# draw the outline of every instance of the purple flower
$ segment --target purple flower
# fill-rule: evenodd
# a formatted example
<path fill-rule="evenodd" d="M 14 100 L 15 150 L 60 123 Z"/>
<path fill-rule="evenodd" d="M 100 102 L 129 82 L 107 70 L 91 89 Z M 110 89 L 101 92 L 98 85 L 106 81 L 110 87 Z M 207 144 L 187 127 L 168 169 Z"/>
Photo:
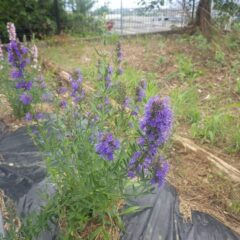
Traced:
<path fill-rule="evenodd" d="M 109 65 L 107 69 L 107 73 L 110 75 L 112 75 L 113 71 L 113 67 Z"/>
<path fill-rule="evenodd" d="M 114 159 L 114 153 L 120 146 L 120 141 L 115 138 L 114 137 L 111 133 L 101 133 L 98 140 L 98 144 L 96 146 L 96 152 L 102 157 L 106 160 L 108 160 L 110 161 Z"/>
<path fill-rule="evenodd" d="M 61 87 L 56 91 L 60 94 L 64 94 L 69 90 L 65 87 Z"/>
<path fill-rule="evenodd" d="M 128 171 L 128 177 L 130 178 L 134 178 L 136 176 L 134 172 L 132 171 Z"/>
<path fill-rule="evenodd" d="M 113 68 L 109 65 L 107 69 L 107 73 L 105 79 L 105 88 L 107 89 L 111 87 L 111 77 L 113 72 Z"/>
<path fill-rule="evenodd" d="M 76 81 L 80 84 L 82 84 L 83 78 L 82 74 L 80 69 L 78 69 L 74 72 L 76 72 L 77 77 Z"/>
<path fill-rule="evenodd" d="M 157 168 L 155 171 L 155 173 L 152 179 L 151 180 L 151 184 L 158 184 L 159 189 L 165 182 L 166 177 L 169 170 L 169 165 L 166 161 L 162 161 L 162 159 L 161 159 L 158 164 L 159 164 L 158 170 Z"/>
<path fill-rule="evenodd" d="M 133 116 L 137 116 L 138 114 L 139 113 L 135 110 L 136 111 L 132 111 L 131 114 Z"/>
<path fill-rule="evenodd" d="M 159 160 L 157 164 L 156 164 L 154 159 L 156 158 L 158 149 L 161 146 L 167 141 L 170 135 L 172 127 L 173 120 L 173 116 L 171 108 L 170 109 L 168 98 L 161 99 L 158 97 L 152 97 L 146 105 L 144 117 L 140 123 L 140 128 L 142 131 L 142 135 L 137 141 L 137 143 L 140 147 L 140 151 L 135 152 L 132 157 L 129 163 L 129 172 L 136 174 L 153 172 L 154 175 L 151 181 L 151 184 L 158 183 L 159 187 L 164 183 L 164 180 L 168 171 L 168 165 L 161 157 Z"/>
<path fill-rule="evenodd" d="M 110 103 L 109 98 L 107 96 L 105 99 L 105 105 L 109 105 Z"/>
<path fill-rule="evenodd" d="M 12 40 L 8 45 L 7 49 L 8 51 L 8 60 L 9 62 L 15 70 L 12 73 L 12 77 L 15 79 L 23 78 L 23 73 L 25 68 L 28 63 L 29 65 L 29 60 L 30 59 L 26 58 L 26 53 L 28 52 L 27 48 L 23 47 L 20 43 L 14 40 Z"/>
<path fill-rule="evenodd" d="M 117 54 L 117 61 L 119 65 L 122 61 L 123 57 L 121 46 L 121 43 L 119 42 L 118 42 L 116 50 Z"/>
<path fill-rule="evenodd" d="M 76 81 L 72 81 L 71 85 L 74 93 L 75 92 L 78 90 L 79 86 L 78 82 Z"/>
<path fill-rule="evenodd" d="M 31 113 L 27 112 L 25 116 L 25 120 L 28 121 L 32 121 L 33 117 Z"/>
<path fill-rule="evenodd" d="M 59 106 L 62 108 L 66 108 L 67 106 L 67 102 L 65 100 L 61 100 Z"/>
<path fill-rule="evenodd" d="M 129 107 L 130 99 L 129 97 L 125 97 L 123 104 L 124 109 L 125 108 L 128 108 Z"/>
<path fill-rule="evenodd" d="M 16 87 L 17 89 L 21 89 L 21 88 L 27 91 L 31 90 L 32 86 L 32 82 L 30 80 L 29 82 L 25 81 L 21 81 L 17 83 L 16 82 Z"/>
<path fill-rule="evenodd" d="M 11 75 L 12 78 L 15 79 L 19 79 L 23 78 L 23 71 L 20 69 L 16 69 L 18 70 L 12 70 Z"/>
<path fill-rule="evenodd" d="M 170 135 L 172 129 L 173 119 L 173 115 L 172 111 L 170 107 L 168 98 L 161 99 L 158 97 L 154 97 L 150 99 L 146 105 L 145 110 L 145 115 L 143 119 L 140 123 L 140 127 L 143 132 L 145 141 L 143 141 L 144 144 L 148 144 L 152 149 L 153 150 L 158 147 L 165 143 L 168 139 Z"/>
<path fill-rule="evenodd" d="M 131 166 L 135 164 L 139 159 L 140 158 L 142 157 L 142 152 L 138 151 L 136 152 L 135 152 L 129 163 L 129 166 Z"/>
<path fill-rule="evenodd" d="M 136 89 L 136 102 L 142 102 L 142 101 L 145 96 L 145 91 L 141 86 L 137 86 Z"/>
<path fill-rule="evenodd" d="M 40 120 L 45 118 L 45 117 L 44 113 L 40 112 L 39 112 L 35 114 L 34 117 L 35 120 Z"/>
<path fill-rule="evenodd" d="M 19 98 L 21 102 L 25 105 L 29 105 L 32 101 L 32 96 L 30 94 L 24 93 L 19 97 L 21 98 Z"/>

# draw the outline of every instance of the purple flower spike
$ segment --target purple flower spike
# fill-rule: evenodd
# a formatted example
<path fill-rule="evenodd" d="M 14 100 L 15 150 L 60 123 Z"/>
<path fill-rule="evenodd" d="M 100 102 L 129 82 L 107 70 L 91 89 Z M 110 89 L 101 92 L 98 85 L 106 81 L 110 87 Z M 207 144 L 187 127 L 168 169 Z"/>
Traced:
<path fill-rule="evenodd" d="M 109 105 L 110 103 L 109 98 L 107 96 L 105 99 L 105 105 Z"/>
<path fill-rule="evenodd" d="M 13 70 L 11 73 L 11 77 L 14 79 L 18 79 L 23 78 L 23 72 L 20 68 L 20 70 Z"/>
<path fill-rule="evenodd" d="M 77 81 L 72 81 L 72 85 L 71 83 L 72 87 L 72 88 L 74 92 L 78 91 L 79 85 Z"/>
<path fill-rule="evenodd" d="M 142 152 L 138 151 L 136 152 L 135 152 L 129 163 L 129 166 L 131 166 L 135 164 L 142 155 Z"/>
<path fill-rule="evenodd" d="M 21 89 L 21 88 L 25 90 L 26 91 L 27 91 L 31 90 L 32 86 L 32 82 L 31 81 L 27 82 L 25 81 L 21 81 L 17 83 L 16 82 L 16 87 L 17 89 Z"/>
<path fill-rule="evenodd" d="M 34 117 L 36 120 L 40 120 L 45 118 L 45 115 L 41 112 L 39 112 L 35 114 Z"/>
<path fill-rule="evenodd" d="M 64 94 L 69 90 L 65 87 L 61 87 L 56 91 L 60 94 Z"/>
<path fill-rule="evenodd" d="M 146 106 L 145 111 L 145 115 L 143 119 L 140 124 L 140 127 L 144 133 L 146 141 L 147 142 L 151 145 L 152 149 L 157 148 L 163 144 L 167 141 L 170 135 L 172 129 L 173 119 L 173 114 L 171 109 L 169 105 L 169 101 L 168 98 L 161 99 L 158 97 L 154 97 L 149 100 L 149 101 Z"/>
<path fill-rule="evenodd" d="M 117 54 L 117 59 L 119 65 L 122 61 L 123 57 L 123 55 L 121 45 L 121 44 L 122 43 L 118 42 L 116 50 Z"/>
<path fill-rule="evenodd" d="M 134 172 L 133 171 L 129 171 L 128 174 L 129 179 L 130 178 L 134 178 L 136 176 Z"/>
<path fill-rule="evenodd" d="M 83 76 L 80 69 L 77 69 L 76 72 L 77 76 L 77 80 L 76 81 L 80 84 L 82 84 L 83 78 Z"/>
<path fill-rule="evenodd" d="M 145 96 L 145 91 L 141 86 L 137 86 L 136 89 L 136 102 L 142 102 L 142 101 Z"/>
<path fill-rule="evenodd" d="M 130 99 L 129 97 L 125 97 L 123 105 L 124 108 L 128 108 L 129 107 Z"/>
<path fill-rule="evenodd" d="M 162 161 L 162 159 L 159 164 L 162 166 L 158 169 L 156 171 L 154 176 L 151 180 L 151 184 L 158 184 L 159 189 L 165 182 L 166 177 L 169 170 L 169 165 L 166 161 Z"/>
<path fill-rule="evenodd" d="M 32 101 L 32 96 L 30 94 L 24 93 L 20 96 L 20 101 L 25 105 L 29 105 Z"/>
<path fill-rule="evenodd" d="M 65 100 L 61 100 L 60 104 L 58 105 L 62 108 L 66 108 L 67 106 L 67 102 Z"/>
<path fill-rule="evenodd" d="M 107 73 L 105 77 L 105 88 L 107 89 L 111 87 L 111 79 L 113 71 L 113 68 L 109 65 L 107 69 Z"/>
<path fill-rule="evenodd" d="M 114 137 L 111 133 L 101 133 L 99 137 L 98 143 L 96 146 L 96 151 L 100 156 L 106 160 L 111 161 L 114 159 L 114 153 L 120 146 L 120 141 L 115 138 Z"/>
<path fill-rule="evenodd" d="M 142 131 L 142 136 L 138 138 L 137 143 L 140 147 L 140 151 L 135 152 L 129 163 L 129 172 L 133 172 L 133 174 L 137 174 L 153 172 L 155 174 L 151 180 L 152 185 L 157 183 L 160 188 L 162 186 L 165 180 L 169 167 L 167 162 L 160 158 L 156 164 L 155 159 L 158 152 L 158 148 L 164 144 L 168 139 L 170 135 L 172 129 L 173 119 L 173 114 L 169 104 L 168 98 L 161 99 L 157 96 L 150 99 L 146 105 L 145 109 L 145 113 L 143 118 L 140 123 L 140 128 Z"/>
<path fill-rule="evenodd" d="M 25 120 L 28 121 L 32 121 L 33 117 L 31 113 L 27 112 L 25 116 Z"/>

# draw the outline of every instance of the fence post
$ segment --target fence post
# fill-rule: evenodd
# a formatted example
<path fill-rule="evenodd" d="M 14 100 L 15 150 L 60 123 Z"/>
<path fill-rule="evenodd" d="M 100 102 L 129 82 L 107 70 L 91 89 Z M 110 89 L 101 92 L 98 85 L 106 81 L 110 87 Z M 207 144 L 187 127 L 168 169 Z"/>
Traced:
<path fill-rule="evenodd" d="M 121 14 L 120 18 L 120 22 L 121 26 L 120 25 L 121 29 L 121 36 L 123 33 L 123 4 L 122 0 L 121 1 L 121 5 L 120 14 Z"/>
<path fill-rule="evenodd" d="M 192 5 L 193 3 L 192 8 L 192 21 L 194 21 L 195 11 L 195 3 L 196 5 L 195 0 L 193 0 Z"/>

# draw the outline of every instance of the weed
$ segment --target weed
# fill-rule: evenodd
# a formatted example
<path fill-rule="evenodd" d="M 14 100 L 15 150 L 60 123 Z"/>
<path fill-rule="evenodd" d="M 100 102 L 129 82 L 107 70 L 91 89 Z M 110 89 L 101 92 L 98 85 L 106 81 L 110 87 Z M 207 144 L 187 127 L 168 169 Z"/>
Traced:
<path fill-rule="evenodd" d="M 215 53 L 215 61 L 219 64 L 224 65 L 225 59 L 225 55 L 223 51 L 219 49 L 219 51 L 218 49 Z"/>
<path fill-rule="evenodd" d="M 194 65 L 192 62 L 191 58 L 187 57 L 183 55 L 178 55 L 177 58 L 177 69 L 178 75 L 181 81 L 187 80 L 186 81 L 192 82 L 198 77 L 202 74 L 202 72 L 198 70 L 196 70 Z"/>
<path fill-rule="evenodd" d="M 193 123 L 197 123 L 200 119 L 201 118 L 201 114 L 199 110 L 199 98 L 198 93 L 195 87 L 192 87 L 188 89 L 183 91 L 179 90 L 175 90 L 170 94 L 174 110 L 174 112 L 178 119 L 182 121 L 186 121 L 191 124 Z"/>
<path fill-rule="evenodd" d="M 195 34 L 197 35 L 193 35 L 191 38 L 191 41 L 194 42 L 197 48 L 197 49 L 202 50 L 206 50 L 210 49 L 210 45 L 207 39 L 208 38 L 206 38 L 201 34 Z"/>
<path fill-rule="evenodd" d="M 227 128 L 227 126 L 229 126 L 232 119 L 228 114 L 220 113 L 218 112 L 210 116 L 205 117 L 202 121 L 192 125 L 192 126 L 191 130 L 194 137 L 199 137 L 212 143 L 216 143 L 219 139 L 223 140 L 226 136 Z"/>
<path fill-rule="evenodd" d="M 161 56 L 157 59 L 156 63 L 159 65 L 163 65 L 162 64 L 166 63 L 166 57 L 162 56 Z"/>

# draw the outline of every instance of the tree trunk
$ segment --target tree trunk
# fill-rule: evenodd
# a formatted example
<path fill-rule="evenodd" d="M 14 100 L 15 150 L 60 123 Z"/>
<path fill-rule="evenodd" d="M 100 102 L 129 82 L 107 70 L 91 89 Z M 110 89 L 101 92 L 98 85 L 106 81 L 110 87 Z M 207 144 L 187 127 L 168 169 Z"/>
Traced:
<path fill-rule="evenodd" d="M 54 11 L 56 22 L 57 30 L 57 34 L 60 34 L 61 30 L 60 14 L 59 11 L 59 4 L 58 0 L 54 0 Z"/>
<path fill-rule="evenodd" d="M 196 15 L 196 26 L 198 26 L 203 34 L 207 37 L 211 36 L 210 35 L 211 27 L 211 0 L 200 0 L 197 10 Z"/>

